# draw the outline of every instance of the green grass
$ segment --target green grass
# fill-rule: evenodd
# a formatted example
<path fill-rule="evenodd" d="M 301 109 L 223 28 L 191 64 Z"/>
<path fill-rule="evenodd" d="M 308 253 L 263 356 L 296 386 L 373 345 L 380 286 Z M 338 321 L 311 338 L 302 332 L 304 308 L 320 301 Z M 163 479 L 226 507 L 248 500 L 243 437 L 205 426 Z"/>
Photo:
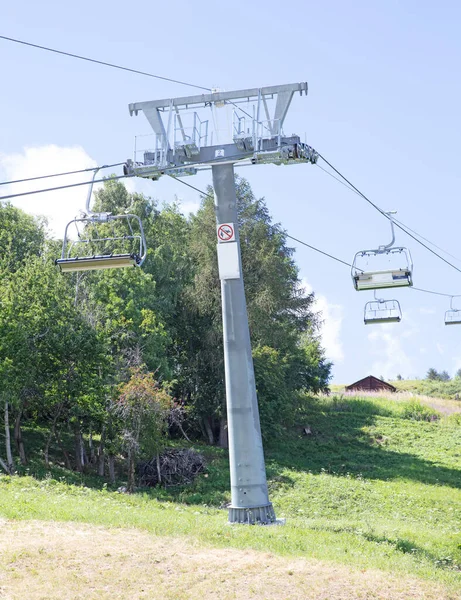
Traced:
<path fill-rule="evenodd" d="M 278 517 L 287 517 L 285 527 L 227 526 L 227 513 L 218 507 L 229 499 L 229 472 L 226 453 L 216 448 L 202 448 L 209 461 L 208 471 L 188 487 L 144 490 L 132 495 L 119 494 L 96 478 L 72 474 L 57 466 L 47 475 L 39 461 L 30 465 L 28 476 L 0 477 L 0 515 L 13 519 L 42 519 L 85 522 L 117 527 L 136 527 L 160 535 L 189 537 L 209 545 L 263 550 L 283 555 L 312 557 L 367 568 L 373 567 L 443 582 L 461 592 L 461 420 L 459 415 L 440 417 L 413 402 L 395 402 L 382 398 L 332 398 L 311 400 L 299 420 L 300 429 L 266 450 L 270 495 Z M 301 426 L 310 425 L 312 435 L 301 436 Z"/>
<path fill-rule="evenodd" d="M 396 387 L 398 391 L 446 399 L 457 399 L 461 398 L 461 379 L 457 378 L 449 381 L 417 380 L 388 381 Z M 343 393 L 345 390 L 345 385 L 339 384 L 333 384 L 329 386 L 332 393 Z"/>
<path fill-rule="evenodd" d="M 392 381 L 391 383 L 400 391 L 405 391 L 418 394 L 449 399 L 457 398 L 461 397 L 461 379 L 454 379 L 449 381 L 413 380 Z"/>
<path fill-rule="evenodd" d="M 388 382 L 395 386 L 399 392 L 409 392 L 413 394 L 418 394 L 422 396 L 430 396 L 434 398 L 457 399 L 461 398 L 461 379 L 453 379 L 449 381 L 433 381 L 426 379 L 405 379 L 401 381 L 395 381 L 389 380 Z M 342 384 L 333 384 L 329 386 L 332 393 L 339 394 L 344 392 L 346 386 Z M 350 381 L 347 385 L 353 382 Z"/>

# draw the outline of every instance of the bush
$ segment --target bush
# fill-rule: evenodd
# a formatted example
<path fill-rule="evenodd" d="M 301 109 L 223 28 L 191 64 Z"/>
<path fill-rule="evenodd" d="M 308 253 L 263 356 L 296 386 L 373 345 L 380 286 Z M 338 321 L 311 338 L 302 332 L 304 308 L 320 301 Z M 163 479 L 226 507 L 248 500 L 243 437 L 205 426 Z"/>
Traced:
<path fill-rule="evenodd" d="M 403 404 L 402 409 L 402 417 L 406 419 L 421 421 L 429 421 L 429 422 L 438 420 L 440 417 L 439 413 L 433 409 L 427 406 L 422 404 L 419 400 L 413 399 Z"/>
<path fill-rule="evenodd" d="M 253 352 L 253 356 L 257 389 L 262 435 L 265 441 L 280 436 L 286 426 L 292 424 L 295 407 L 295 394 L 290 389 L 286 380 L 288 368 L 287 361 L 280 356 L 280 352 L 267 346 L 256 348 Z"/>
<path fill-rule="evenodd" d="M 139 486 L 152 487 L 160 483 L 166 486 L 184 485 L 192 483 L 196 476 L 205 469 L 205 461 L 203 455 L 192 449 L 179 449 L 171 448 L 164 451 L 160 456 L 158 462 L 156 457 L 149 461 L 138 463 L 137 468 L 137 473 L 139 477 Z M 160 469 L 161 481 L 159 481 L 159 471 Z"/>

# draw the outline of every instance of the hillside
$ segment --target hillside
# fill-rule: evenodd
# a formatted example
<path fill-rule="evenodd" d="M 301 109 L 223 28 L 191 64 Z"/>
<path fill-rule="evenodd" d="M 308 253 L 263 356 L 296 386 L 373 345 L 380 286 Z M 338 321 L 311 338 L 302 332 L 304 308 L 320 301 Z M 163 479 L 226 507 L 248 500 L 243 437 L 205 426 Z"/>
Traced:
<path fill-rule="evenodd" d="M 320 560 L 322 565 L 345 565 L 350 573 L 382 571 L 382 583 L 391 571 L 400 583 L 389 592 L 383 585 L 375 587 L 375 595 L 354 595 L 354 589 L 343 598 L 457 598 L 461 592 L 461 540 L 459 512 L 461 505 L 461 453 L 460 449 L 461 417 L 457 414 L 440 416 L 434 410 L 415 401 L 395 401 L 391 398 L 333 398 L 309 399 L 299 416 L 299 429 L 266 450 L 270 494 L 278 516 L 287 518 L 285 527 L 265 527 L 227 526 L 227 512 L 219 508 L 229 500 L 229 473 L 226 453 L 216 448 L 201 447 L 208 460 L 208 470 L 188 487 L 143 489 L 132 495 L 116 493 L 119 482 L 113 488 L 101 479 L 73 473 L 55 464 L 48 472 L 38 460 L 29 466 L 23 476 L 0 476 L 0 517 L 14 521 L 35 520 L 80 522 L 94 526 L 130 528 L 153 535 L 152 542 L 165 536 L 196 546 L 211 548 L 233 548 L 240 551 L 265 553 L 259 564 L 273 555 L 295 560 L 302 558 L 305 570 Z M 24 588 L 24 581 L 11 570 L 12 565 L 19 570 L 24 553 L 39 564 L 41 560 L 37 548 L 28 548 L 27 530 L 19 524 L 15 527 L 26 531 L 20 543 L 3 546 L 0 564 L 0 589 L 13 596 Z M 47 553 L 47 567 L 57 572 L 57 562 L 70 560 L 63 549 Z M 303 579 L 291 589 L 279 590 L 283 597 L 300 599 Z M 110 541 L 99 559 L 111 569 L 111 545 Z M 99 569 L 85 571 L 89 587 L 100 574 Z M 185 579 L 190 575 L 187 560 L 182 567 Z M 302 426 L 309 426 L 311 434 L 302 435 Z M 297 570 L 282 562 L 287 573 Z M 26 432 L 31 437 L 39 438 L 40 432 Z M 133 573 L 142 578 L 133 563 Z M 315 585 L 315 568 L 310 575 Z M 187 598 L 172 593 L 171 598 Z M 408 584 L 407 591 L 397 590 Z M 244 596 L 221 595 L 226 598 Z M 69 569 L 76 567 L 71 560 Z"/>
<path fill-rule="evenodd" d="M 398 390 L 410 392 L 423 395 L 445 398 L 461 398 L 461 379 L 457 378 L 449 381 L 413 380 L 390 381 Z"/>
<path fill-rule="evenodd" d="M 461 398 L 461 379 L 456 378 L 449 381 L 427 380 L 389 380 L 388 382 L 397 388 L 398 391 L 427 396 L 448 399 L 456 399 Z M 334 384 L 329 386 L 333 393 L 343 393 L 347 384 Z"/>

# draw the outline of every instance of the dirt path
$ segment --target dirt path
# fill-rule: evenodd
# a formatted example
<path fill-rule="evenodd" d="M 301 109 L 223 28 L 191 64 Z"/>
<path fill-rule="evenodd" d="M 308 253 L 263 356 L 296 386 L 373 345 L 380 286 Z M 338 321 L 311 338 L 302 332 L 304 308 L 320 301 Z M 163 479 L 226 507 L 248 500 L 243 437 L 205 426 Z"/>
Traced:
<path fill-rule="evenodd" d="M 405 577 L 395 577 L 378 571 L 368 570 L 364 571 L 317 561 L 279 557 L 266 553 L 228 549 L 210 549 L 177 539 L 159 538 L 137 530 L 110 529 L 74 523 L 34 522 L 20 522 L 2 521 L 0 525 L 0 599 L 5 600 L 129 599 L 196 600 L 203 599 L 236 600 L 260 599 L 269 600 L 346 600 L 359 599 L 408 600 L 412 599 L 437 600 L 455 600 L 456 596 L 451 595 L 435 584 Z"/>

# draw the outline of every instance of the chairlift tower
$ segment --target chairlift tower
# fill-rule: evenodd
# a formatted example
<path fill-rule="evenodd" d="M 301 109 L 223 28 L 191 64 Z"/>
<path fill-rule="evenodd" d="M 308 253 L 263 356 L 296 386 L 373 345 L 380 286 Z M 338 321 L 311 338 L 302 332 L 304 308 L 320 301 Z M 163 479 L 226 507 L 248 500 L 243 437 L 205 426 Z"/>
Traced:
<path fill-rule="evenodd" d="M 285 165 L 301 163 L 316 163 L 318 154 L 297 135 L 284 136 L 283 124 L 295 92 L 307 95 L 307 82 L 227 92 L 216 92 L 185 97 L 135 103 L 128 105 L 131 116 L 143 112 L 154 132 L 148 144 L 140 150 L 136 139 L 134 160 L 128 160 L 124 168 L 125 173 L 155 180 L 166 174 L 178 177 L 195 174 L 199 170 L 211 168 L 215 198 L 218 264 L 221 283 L 225 374 L 231 483 L 231 504 L 229 508 L 230 523 L 269 524 L 276 521 L 274 510 L 268 496 L 266 475 L 242 270 L 234 173 L 234 164 L 268 164 Z M 217 112 L 223 108 L 227 114 L 232 110 L 232 132 L 228 139 L 220 140 L 219 131 L 213 130 L 203 113 L 208 113 L 216 123 Z"/>

